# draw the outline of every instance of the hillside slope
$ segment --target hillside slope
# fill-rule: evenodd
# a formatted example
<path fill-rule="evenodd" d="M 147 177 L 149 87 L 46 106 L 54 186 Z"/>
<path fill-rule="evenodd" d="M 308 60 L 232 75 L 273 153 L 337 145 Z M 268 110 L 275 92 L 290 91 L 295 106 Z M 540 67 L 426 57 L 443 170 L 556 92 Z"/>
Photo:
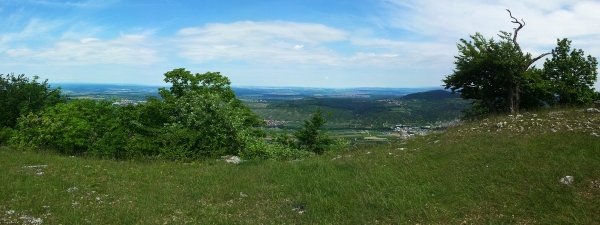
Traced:
<path fill-rule="evenodd" d="M 466 123 L 443 132 L 375 148 L 353 149 L 291 162 L 265 161 L 248 161 L 235 165 L 213 160 L 200 161 L 187 164 L 161 161 L 125 162 L 59 156 L 47 153 L 26 153 L 3 147 L 0 151 L 0 183 L 4 184 L 0 190 L 0 221 L 26 224 L 40 220 L 45 224 L 154 224 L 158 223 L 175 224 L 290 224 L 375 224 L 594 224 L 600 221 L 600 168 L 600 137 L 596 136 L 600 129 L 600 113 L 587 113 L 585 109 L 566 109 L 492 117 L 483 120 Z M 564 176 L 571 176 L 575 179 L 569 186 L 558 181 Z"/>

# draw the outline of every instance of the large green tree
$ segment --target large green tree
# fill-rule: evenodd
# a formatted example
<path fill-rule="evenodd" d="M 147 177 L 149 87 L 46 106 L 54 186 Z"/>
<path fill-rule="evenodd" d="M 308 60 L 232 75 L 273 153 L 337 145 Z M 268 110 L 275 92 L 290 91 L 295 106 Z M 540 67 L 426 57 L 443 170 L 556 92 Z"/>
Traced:
<path fill-rule="evenodd" d="M 470 36 L 472 41 L 461 39 L 457 46 L 460 54 L 456 57 L 454 72 L 443 80 L 446 89 L 461 93 L 462 98 L 475 100 L 475 105 L 483 107 L 484 111 L 495 113 L 502 111 L 512 112 L 520 110 L 521 94 L 525 92 L 539 92 L 531 89 L 537 87 L 531 83 L 539 75 L 531 65 L 538 60 L 551 53 L 544 53 L 534 58 L 530 53 L 524 53 L 517 41 L 518 33 L 525 25 L 524 20 L 519 21 L 507 10 L 514 23 L 519 25 L 512 34 L 501 30 L 497 41 L 492 38 L 488 40 L 478 33 Z"/>
<path fill-rule="evenodd" d="M 262 125 L 263 121 L 238 99 L 236 97 L 234 92 L 230 87 L 231 83 L 229 79 L 218 72 L 207 72 L 203 74 L 197 73 L 193 74 L 183 68 L 179 68 L 165 73 L 165 77 L 164 81 L 171 84 L 171 88 L 160 88 L 159 93 L 165 103 L 171 107 L 173 107 L 180 98 L 191 95 L 217 95 L 221 102 L 226 102 L 232 107 L 240 110 L 244 115 L 244 126 L 258 126 Z"/>
<path fill-rule="evenodd" d="M 591 103 L 598 98 L 597 94 L 594 90 L 593 86 L 598 74 L 597 67 L 598 63 L 595 57 L 589 55 L 586 57 L 581 49 L 571 49 L 570 45 L 571 41 L 567 39 L 558 39 L 556 48 L 551 51 L 552 57 L 544 62 L 543 78 L 549 81 L 549 89 L 550 93 L 554 94 L 555 98 L 548 102 L 551 104 L 566 105 L 583 105 Z"/>
<path fill-rule="evenodd" d="M 17 75 L 11 73 L 6 75 L 0 74 L 0 129 L 6 127 L 13 128 L 17 123 L 17 118 L 23 115 L 26 115 L 31 112 L 35 113 L 40 111 L 49 106 L 66 101 L 65 97 L 61 95 L 61 88 L 51 88 L 47 81 L 39 82 L 39 76 L 34 76 L 32 80 L 24 75 L 25 74 Z"/>
<path fill-rule="evenodd" d="M 182 67 L 165 73 L 164 81 L 172 85 L 168 88 L 160 88 L 159 93 L 162 99 L 150 98 L 147 104 L 139 108 L 139 118 L 129 126 L 138 133 L 137 138 L 140 147 L 145 148 L 144 152 L 149 152 L 150 148 L 143 143 L 150 143 L 158 150 L 157 154 L 170 158 L 188 158 L 211 157 L 226 155 L 236 155 L 245 148 L 248 138 L 264 135 L 264 131 L 258 129 L 264 122 L 236 97 L 234 91 L 230 88 L 231 80 L 217 72 L 197 73 L 193 74 Z"/>

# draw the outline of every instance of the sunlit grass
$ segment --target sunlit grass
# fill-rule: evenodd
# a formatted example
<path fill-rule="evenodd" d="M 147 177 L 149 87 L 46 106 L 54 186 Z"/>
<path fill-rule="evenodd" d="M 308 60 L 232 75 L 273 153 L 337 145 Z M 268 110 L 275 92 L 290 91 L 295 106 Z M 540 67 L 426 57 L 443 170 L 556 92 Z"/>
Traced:
<path fill-rule="evenodd" d="M 492 117 L 486 120 L 470 122 L 444 132 L 382 146 L 355 148 L 299 161 L 246 161 L 236 165 L 217 160 L 207 160 L 190 163 L 180 163 L 161 161 L 124 161 L 100 160 L 31 152 L 22 152 L 4 147 L 0 148 L 0 185 L 0 223 L 35 224 L 121 224 L 280 224 L 288 223 L 309 224 L 368 224 L 372 223 L 419 224 L 593 224 L 600 220 L 600 189 L 596 182 L 600 179 L 600 138 L 589 134 L 600 131 L 600 114 L 588 114 L 579 109 L 567 109 L 560 112 L 542 111 L 528 114 Z M 559 179 L 567 175 L 574 176 L 575 182 L 570 186 L 560 183 Z"/>

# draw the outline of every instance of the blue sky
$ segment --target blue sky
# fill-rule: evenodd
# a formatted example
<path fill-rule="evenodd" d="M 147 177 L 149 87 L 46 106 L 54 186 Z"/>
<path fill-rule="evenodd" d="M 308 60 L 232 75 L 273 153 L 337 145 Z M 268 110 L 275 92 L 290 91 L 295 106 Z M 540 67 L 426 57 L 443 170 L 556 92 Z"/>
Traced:
<path fill-rule="evenodd" d="M 218 71 L 231 79 L 233 85 L 242 86 L 367 87 L 423 87 L 440 86 L 445 75 L 452 73 L 454 57 L 457 53 L 456 42 L 478 31 L 488 38 L 495 36 L 500 30 L 511 31 L 515 27 L 505 9 L 511 9 L 515 17 L 525 19 L 526 25 L 519 33 L 518 40 L 524 50 L 536 56 L 555 47 L 557 38 L 573 39 L 572 47 L 580 48 L 597 58 L 600 54 L 600 1 L 562 1 L 514 0 L 498 1 L 359 0 L 231 0 L 199 0 L 195 1 L 161 0 L 132 1 L 118 0 L 61 1 L 49 0 L 0 0 L 0 73 L 35 75 L 48 79 L 52 83 L 92 83 L 163 84 L 163 74 L 175 68 L 185 68 L 195 73 Z"/>

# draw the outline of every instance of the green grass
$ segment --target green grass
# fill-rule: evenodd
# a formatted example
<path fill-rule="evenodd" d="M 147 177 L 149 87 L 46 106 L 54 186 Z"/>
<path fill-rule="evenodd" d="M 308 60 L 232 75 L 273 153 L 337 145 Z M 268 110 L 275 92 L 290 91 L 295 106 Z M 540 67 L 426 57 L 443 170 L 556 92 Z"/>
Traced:
<path fill-rule="evenodd" d="M 600 189 L 592 182 L 600 180 L 600 138 L 589 134 L 600 131 L 600 116 L 576 110 L 565 110 L 561 112 L 539 112 L 518 117 L 501 116 L 464 124 L 441 133 L 371 148 L 363 147 L 292 162 L 266 161 L 248 161 L 235 165 L 216 160 L 206 160 L 188 164 L 158 161 L 128 161 L 124 162 L 60 156 L 48 153 L 23 152 L 3 147 L 0 151 L 0 185 L 0 223 L 27 223 L 27 218 L 40 218 L 44 224 L 286 224 L 372 224 L 594 224 L 600 221 Z M 573 176 L 576 182 L 571 186 L 563 185 L 558 179 L 567 175 Z M 47 165 L 38 169 L 23 166 Z M 508 122 L 500 127 L 498 122 Z"/>

